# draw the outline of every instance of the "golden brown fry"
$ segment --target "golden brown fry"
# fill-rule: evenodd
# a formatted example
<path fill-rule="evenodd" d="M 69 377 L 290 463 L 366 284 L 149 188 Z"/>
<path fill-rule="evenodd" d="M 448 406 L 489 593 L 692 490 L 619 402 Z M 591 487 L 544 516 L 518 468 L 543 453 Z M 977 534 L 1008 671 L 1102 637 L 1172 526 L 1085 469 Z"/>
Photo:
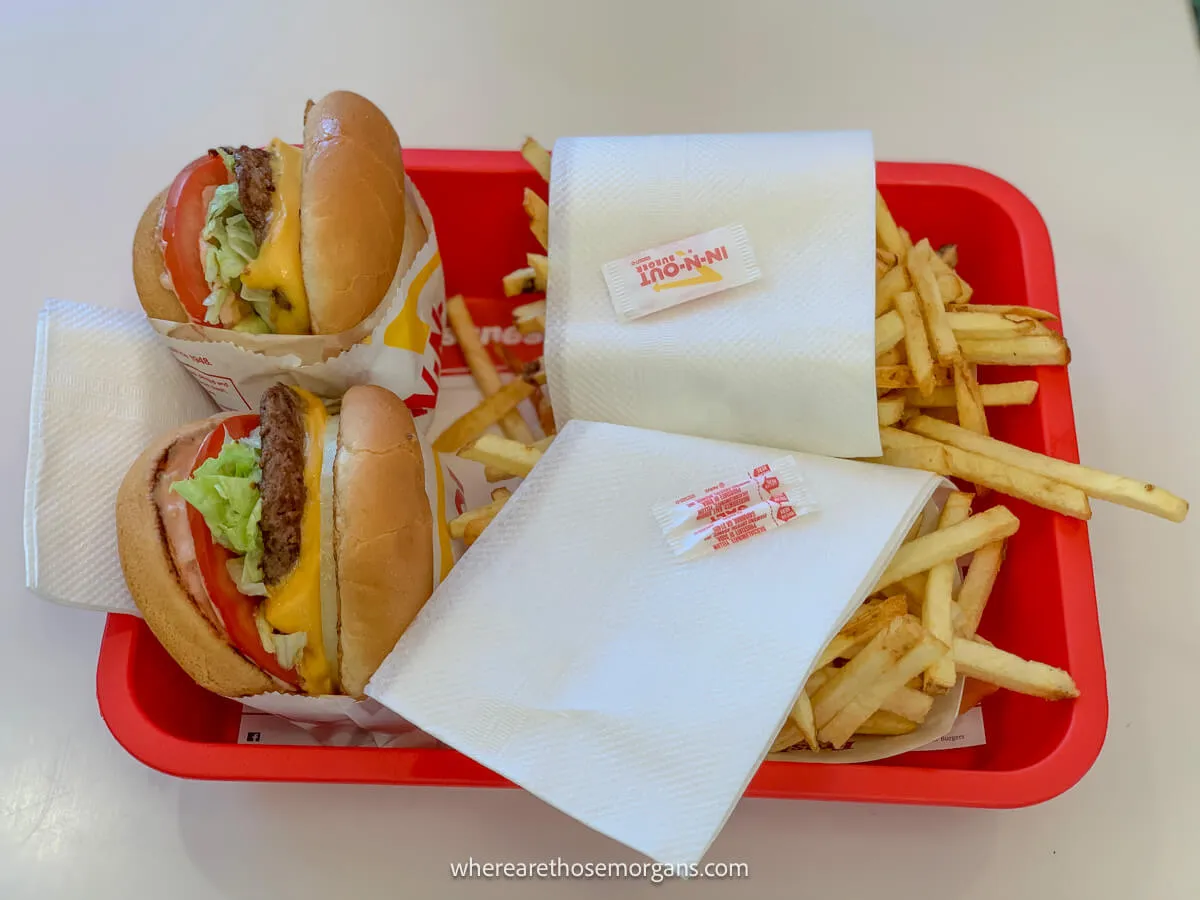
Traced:
<path fill-rule="evenodd" d="M 908 468 L 918 468 L 969 481 L 980 487 L 985 487 L 1079 519 L 1090 519 L 1091 511 L 1086 494 L 1080 489 L 1058 480 L 926 437 L 911 426 L 914 421 L 958 428 L 927 416 L 918 416 L 906 421 L 904 431 L 894 428 L 881 429 L 881 442 L 884 448 L 883 461 L 893 464 L 892 460 L 903 460 Z M 922 423 L 921 428 L 927 431 L 930 426 Z"/>
<path fill-rule="evenodd" d="M 544 249 L 548 249 L 548 208 L 546 202 L 535 192 L 531 188 L 526 188 L 524 194 L 524 209 L 530 221 L 530 229 Z"/>
<path fill-rule="evenodd" d="M 1036 397 L 1038 390 L 1038 382 L 1030 380 L 979 385 L 984 406 L 1010 406 L 1031 404 Z M 911 389 L 906 392 L 906 404 L 913 407 L 955 407 L 957 402 L 954 387 L 937 387 L 929 397 L 924 397 L 916 389 Z"/>
<path fill-rule="evenodd" d="M 871 640 L 863 650 L 830 677 L 811 697 L 815 720 L 819 737 L 827 724 L 850 702 L 868 687 L 878 681 L 880 677 L 924 637 L 925 633 L 918 620 L 912 616 L 904 615 L 893 620 Z"/>
<path fill-rule="evenodd" d="M 490 522 L 511 496 L 511 492 L 506 488 L 499 488 L 492 492 L 493 501 L 486 505 L 466 512 L 447 523 L 451 538 L 462 539 L 466 533 L 468 526 L 473 522 L 484 520 Z"/>
<path fill-rule="evenodd" d="M 1187 516 L 1188 502 L 1154 485 L 1057 459 L 993 439 L 919 415 L 907 423 L 906 427 L 913 432 L 1009 466 L 1072 486 L 1092 497 L 1116 503 L 1179 522 Z"/>
<path fill-rule="evenodd" d="M 491 434 L 484 434 L 458 451 L 458 456 L 478 462 L 504 472 L 511 477 L 526 477 L 543 454 L 541 450 L 523 443 L 507 439 Z"/>
<path fill-rule="evenodd" d="M 545 333 L 546 300 L 542 300 L 518 306 L 513 309 L 514 324 L 522 334 L 536 333 Z"/>
<path fill-rule="evenodd" d="M 897 346 L 905 337 L 905 324 L 899 312 L 894 309 L 875 319 L 875 351 L 877 357 Z"/>
<path fill-rule="evenodd" d="M 1056 321 L 1058 317 L 1049 312 L 1031 307 L 1009 305 L 967 304 L 961 300 L 955 303 L 955 311 L 973 314 L 981 314 L 1005 316 L 1012 315 L 1027 318 L 1031 318 L 1037 321 Z"/>
<path fill-rule="evenodd" d="M 913 388 L 917 386 L 916 378 L 909 365 L 887 365 L 879 364 L 876 368 L 876 379 L 878 388 L 889 390 L 900 388 Z M 935 363 L 932 370 L 935 386 L 948 386 L 953 384 L 952 367 Z"/>
<path fill-rule="evenodd" d="M 876 358 L 876 368 L 883 367 L 903 366 L 906 360 L 902 343 Z"/>
<path fill-rule="evenodd" d="M 958 669 L 967 676 L 1013 691 L 1052 700 L 1072 698 L 1079 696 L 1078 689 L 1070 675 L 1063 670 L 1038 662 L 1028 660 L 991 646 L 963 638 L 955 638 L 953 645 L 953 656 Z"/>
<path fill-rule="evenodd" d="M 955 275 L 951 274 L 936 275 L 938 287 L 947 308 L 958 301 L 961 295 L 960 279 Z"/>
<path fill-rule="evenodd" d="M 795 724 L 789 717 L 774 740 L 769 751 L 771 753 L 783 752 L 800 744 L 804 737 Z"/>
<path fill-rule="evenodd" d="M 918 389 L 924 394 L 931 393 L 936 384 L 933 368 L 933 361 L 916 295 L 911 292 L 900 292 L 894 299 L 895 310 L 900 316 L 903 322 L 905 351 Z"/>
<path fill-rule="evenodd" d="M 534 271 L 531 267 L 518 269 L 504 276 L 502 280 L 502 285 L 505 296 L 510 297 L 516 296 L 522 293 L 534 290 Z"/>
<path fill-rule="evenodd" d="M 551 176 L 551 159 L 549 151 L 532 137 L 527 137 L 522 145 L 521 154 L 548 184 Z"/>
<path fill-rule="evenodd" d="M 908 604 L 903 596 L 895 595 L 876 601 L 870 601 L 859 608 L 847 623 L 830 642 L 823 651 L 815 667 L 819 672 L 836 659 L 850 659 L 860 651 L 874 636 L 894 619 L 906 613 Z"/>
<path fill-rule="evenodd" d="M 555 435 L 556 429 L 553 414 L 548 397 L 541 386 L 527 380 L 531 390 L 530 399 L 538 416 L 539 424 L 545 435 Z M 527 366 L 519 360 L 511 349 L 504 345 L 500 345 L 499 352 L 505 364 L 513 374 L 523 379 Z"/>
<path fill-rule="evenodd" d="M 791 710 L 790 719 L 804 737 L 805 741 L 813 752 L 819 752 L 819 742 L 817 738 L 811 703 L 808 695 L 805 690 L 801 690 Z"/>
<path fill-rule="evenodd" d="M 877 248 L 876 255 L 876 271 L 877 281 L 897 264 L 898 258 L 894 253 L 881 248 Z"/>
<path fill-rule="evenodd" d="M 1012 536 L 1019 527 L 1019 520 L 1005 506 L 996 506 L 982 513 L 970 517 L 963 522 L 925 535 L 901 546 L 879 579 L 874 590 L 882 590 L 914 574 L 927 571 L 942 562 L 952 561 L 993 541 Z"/>
<path fill-rule="evenodd" d="M 1017 337 L 1055 334 L 1039 319 L 1023 315 L 982 312 L 969 308 L 968 311 L 952 311 L 947 313 L 946 317 L 958 341 L 969 340 L 1003 340 Z"/>
<path fill-rule="evenodd" d="M 922 723 L 927 716 L 934 702 L 933 697 L 917 689 L 903 685 L 885 699 L 879 710 L 901 716 L 915 723 Z"/>
<path fill-rule="evenodd" d="M 896 424 L 902 417 L 905 410 L 905 397 L 903 393 L 897 392 L 886 395 L 878 400 L 878 413 L 879 425 L 882 427 Z"/>
<path fill-rule="evenodd" d="M 896 622 L 906 622 L 916 626 L 916 635 L 889 643 L 886 639 L 882 652 L 891 658 L 879 675 L 860 690 L 822 727 L 818 727 L 818 738 L 840 748 L 870 716 L 911 678 L 928 669 L 949 654 L 949 647 L 915 624 L 917 620 L 907 616 Z M 863 654 L 845 666 L 849 669 Z M 814 717 L 818 706 L 814 701 Z M 869 646 L 862 654 L 870 652 Z"/>
<path fill-rule="evenodd" d="M 928 572 L 922 606 L 922 623 L 930 634 L 948 647 L 953 640 L 952 599 L 956 561 L 949 560 L 933 566 Z M 925 692 L 931 694 L 945 693 L 954 687 L 956 676 L 953 660 L 944 656 L 925 672 L 923 686 Z M 939 517 L 938 530 L 943 530 L 962 523 L 968 518 L 974 495 L 956 491 L 949 494 Z"/>
<path fill-rule="evenodd" d="M 908 289 L 910 285 L 905 267 L 897 265 L 883 275 L 876 285 L 876 317 L 881 316 L 893 308 L 895 295 Z"/>
<path fill-rule="evenodd" d="M 492 360 L 480 340 L 479 333 L 462 296 L 458 295 L 446 301 L 447 317 L 473 376 L 482 393 L 487 397 L 500 392 L 503 384 Z M 519 413 L 514 410 L 506 414 L 500 421 L 501 427 L 508 436 L 524 443 L 532 442 L 533 436 Z"/>
<path fill-rule="evenodd" d="M 498 392 L 486 397 L 477 405 L 451 424 L 434 442 L 433 449 L 438 452 L 451 453 L 482 434 L 516 408 L 519 403 L 533 395 L 535 387 L 517 377 Z"/>
<path fill-rule="evenodd" d="M 934 253 L 926 238 L 913 247 L 906 260 L 909 276 L 920 303 L 922 316 L 926 324 L 930 344 L 939 362 L 951 365 L 962 357 L 957 342 L 948 321 L 945 305 L 930 260 Z"/>
<path fill-rule="evenodd" d="M 973 366 L 960 360 L 954 364 L 954 389 L 956 403 L 955 407 L 959 424 L 973 431 L 985 435 L 989 433 L 983 396 Z"/>
<path fill-rule="evenodd" d="M 904 241 L 893 217 L 881 193 L 877 189 L 876 196 L 876 224 L 877 246 L 882 248 L 903 259 L 905 248 Z"/>
<path fill-rule="evenodd" d="M 947 266 L 952 269 L 956 268 L 958 264 L 958 248 L 956 244 L 947 244 L 937 249 L 937 255 L 942 262 Z"/>
<path fill-rule="evenodd" d="M 1065 339 L 1056 333 L 990 340 L 964 340 L 959 343 L 964 360 L 972 363 L 998 365 L 1069 365 L 1070 351 Z"/>
<path fill-rule="evenodd" d="M 485 479 L 488 483 L 494 483 L 508 480 L 512 478 L 517 477 L 507 472 L 489 465 L 484 469 Z"/>
<path fill-rule="evenodd" d="M 1005 554 L 1005 541 L 996 541 L 977 550 L 972 558 L 958 595 L 958 608 L 961 615 L 955 626 L 955 635 L 961 637 L 974 638 L 997 577 Z"/>
<path fill-rule="evenodd" d="M 855 734 L 862 736 L 895 736 L 908 734 L 916 730 L 918 723 L 881 708 L 859 725 Z"/>
<path fill-rule="evenodd" d="M 529 267 L 533 269 L 534 273 L 534 290 L 541 292 L 547 291 L 548 269 L 548 259 L 545 255 L 532 253 L 527 253 L 527 262 Z"/>

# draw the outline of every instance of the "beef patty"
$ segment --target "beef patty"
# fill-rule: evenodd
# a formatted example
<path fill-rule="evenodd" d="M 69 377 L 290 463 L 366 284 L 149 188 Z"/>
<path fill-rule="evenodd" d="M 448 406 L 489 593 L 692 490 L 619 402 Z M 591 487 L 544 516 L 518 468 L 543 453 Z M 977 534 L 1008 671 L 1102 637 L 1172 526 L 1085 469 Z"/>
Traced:
<path fill-rule="evenodd" d="M 301 522 L 305 500 L 304 472 L 307 440 L 302 402 L 295 392 L 285 385 L 274 385 L 264 395 L 260 406 L 262 453 L 262 528 L 264 547 L 263 571 L 266 585 L 275 585 L 284 579 L 295 566 L 300 552 Z"/>
<path fill-rule="evenodd" d="M 256 242 L 261 246 L 267 231 L 269 213 L 271 209 L 271 196 L 274 190 L 270 151 L 244 145 L 234 150 L 224 148 L 234 156 L 234 173 L 239 189 L 239 198 L 243 211 L 253 230 Z"/>

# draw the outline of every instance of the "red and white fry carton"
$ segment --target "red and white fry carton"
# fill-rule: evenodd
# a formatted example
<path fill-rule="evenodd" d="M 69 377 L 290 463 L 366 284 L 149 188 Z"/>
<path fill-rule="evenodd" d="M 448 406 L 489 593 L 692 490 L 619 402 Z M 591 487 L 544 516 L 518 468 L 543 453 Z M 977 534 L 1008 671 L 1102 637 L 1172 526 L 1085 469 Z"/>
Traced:
<path fill-rule="evenodd" d="M 404 398 L 422 430 L 426 428 L 438 394 L 439 359 L 444 329 L 445 284 L 433 218 L 419 193 L 406 176 L 406 221 L 404 249 L 393 282 L 381 303 L 369 317 L 350 331 L 331 335 L 256 335 L 185 323 L 151 319 L 151 323 L 179 362 L 223 410 L 254 411 L 265 389 L 278 382 L 297 385 L 325 398 L 337 398 L 355 383 L 376 383 Z"/>

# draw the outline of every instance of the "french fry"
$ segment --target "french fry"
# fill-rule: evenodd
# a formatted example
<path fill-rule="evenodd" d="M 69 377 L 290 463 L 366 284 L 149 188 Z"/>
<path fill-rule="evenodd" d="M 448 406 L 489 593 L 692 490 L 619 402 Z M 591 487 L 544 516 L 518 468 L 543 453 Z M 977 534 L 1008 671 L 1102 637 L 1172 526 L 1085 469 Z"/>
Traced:
<path fill-rule="evenodd" d="M 1076 684 L 1067 672 L 1040 662 L 1027 660 L 1003 650 L 960 637 L 954 640 L 952 650 L 956 666 L 964 675 L 1016 692 L 1052 700 L 1073 698 L 1080 695 Z"/>
<path fill-rule="evenodd" d="M 773 742 L 769 752 L 774 753 L 785 751 L 800 743 L 805 738 L 790 717 L 786 721 Z"/>
<path fill-rule="evenodd" d="M 515 307 L 513 311 L 514 323 L 522 334 L 537 333 L 545 333 L 546 300 L 541 300 Z"/>
<path fill-rule="evenodd" d="M 927 583 L 927 573 L 917 573 L 902 580 L 899 585 L 905 596 L 909 613 L 920 617 L 922 614 Z"/>
<path fill-rule="evenodd" d="M 527 262 L 529 267 L 533 269 L 534 273 L 534 290 L 544 293 L 547 289 L 548 273 L 548 259 L 545 255 L 533 253 L 527 253 Z"/>
<path fill-rule="evenodd" d="M 878 677 L 858 692 L 822 727 L 818 728 L 818 738 L 840 749 L 858 729 L 894 693 L 905 686 L 907 681 L 936 664 L 938 660 L 947 656 L 951 648 L 918 626 L 915 619 L 906 616 L 901 622 L 909 623 L 909 628 L 900 630 L 911 631 L 915 625 L 915 635 L 908 634 L 892 643 L 885 640 L 884 653 L 893 657 Z M 848 668 L 861 658 L 861 654 L 844 667 Z"/>
<path fill-rule="evenodd" d="M 447 316 L 473 376 L 482 393 L 487 397 L 500 392 L 503 384 L 492 360 L 480 340 L 478 331 L 462 296 L 458 295 L 446 301 Z M 505 433 L 512 439 L 526 443 L 533 442 L 533 435 L 518 412 L 514 410 L 501 417 L 500 424 Z"/>
<path fill-rule="evenodd" d="M 904 366 L 906 359 L 904 352 L 903 344 L 902 343 L 881 355 L 877 356 L 876 361 L 877 368 L 884 367 Z"/>
<path fill-rule="evenodd" d="M 948 647 L 953 640 L 952 597 L 956 562 L 949 560 L 933 566 L 928 572 L 922 606 L 922 623 L 929 633 Z M 937 694 L 945 693 L 955 686 L 956 676 L 953 660 L 944 655 L 924 673 L 923 688 L 926 693 Z M 963 523 L 969 516 L 974 495 L 956 491 L 949 495 L 939 516 L 938 531 Z"/>
<path fill-rule="evenodd" d="M 905 410 L 905 394 L 897 392 L 886 395 L 878 400 L 878 413 L 879 425 L 883 427 L 893 425 L 900 421 Z"/>
<path fill-rule="evenodd" d="M 903 365 L 876 365 L 876 378 L 877 388 L 888 390 L 917 387 L 917 378 L 909 364 Z M 950 386 L 953 382 L 952 368 L 948 366 L 935 364 L 932 369 L 933 378 L 935 386 Z"/>
<path fill-rule="evenodd" d="M 901 546 L 876 584 L 874 591 L 882 590 L 914 574 L 927 571 L 942 562 L 952 561 L 993 541 L 1012 536 L 1019 527 L 1019 520 L 1005 506 L 996 506 L 982 513 L 970 517 L 961 523 L 927 534 Z"/>
<path fill-rule="evenodd" d="M 884 274 L 876 286 L 876 316 L 879 317 L 893 308 L 894 299 L 897 294 L 909 289 L 910 285 L 905 267 L 897 265 Z"/>
<path fill-rule="evenodd" d="M 924 324 L 915 294 L 911 292 L 900 292 L 894 299 L 895 309 L 903 321 L 905 350 L 916 385 L 923 394 L 931 393 L 936 384 L 932 358 Z"/>
<path fill-rule="evenodd" d="M 895 714 L 918 724 L 924 721 L 932 707 L 934 698 L 928 694 L 903 684 L 881 704 L 880 711 Z"/>
<path fill-rule="evenodd" d="M 884 709 L 879 709 L 858 726 L 855 734 L 865 736 L 895 736 L 907 734 L 916 730 L 918 723 Z"/>
<path fill-rule="evenodd" d="M 1030 405 L 1036 397 L 1038 390 L 1038 382 L 1030 380 L 992 384 L 979 384 L 981 396 L 984 406 L 1007 406 Z M 924 396 L 914 389 L 906 391 L 906 405 L 914 407 L 956 407 L 957 400 L 954 387 L 937 387 L 929 397 Z"/>
<path fill-rule="evenodd" d="M 937 249 L 937 255 L 942 262 L 947 266 L 952 269 L 956 268 L 958 264 L 958 248 L 956 244 L 947 244 Z"/>
<path fill-rule="evenodd" d="M 865 648 L 843 667 L 837 670 L 812 696 L 812 705 L 819 738 L 824 739 L 823 731 L 836 715 L 861 693 L 879 680 L 881 676 L 922 639 L 925 633 L 916 617 L 905 615 L 893 620 L 868 643 Z"/>
<path fill-rule="evenodd" d="M 1092 497 L 1105 500 L 1163 517 L 1176 522 L 1182 522 L 1188 513 L 1188 502 L 1154 485 L 1053 458 L 923 416 L 916 416 L 906 424 L 907 430 L 987 458 L 995 462 L 1069 485 Z"/>
<path fill-rule="evenodd" d="M 998 541 L 986 545 L 975 552 L 969 565 L 958 595 L 958 608 L 961 615 L 955 626 L 956 637 L 974 638 L 1005 555 L 1005 541 Z"/>
<path fill-rule="evenodd" d="M 980 340 L 1005 339 L 1033 335 L 1043 335 L 1054 334 L 1041 320 L 1025 315 L 982 312 L 971 309 L 967 311 L 951 311 L 946 313 L 947 321 L 958 340 Z"/>
<path fill-rule="evenodd" d="M 929 261 L 938 281 L 939 287 L 943 292 L 943 299 L 948 304 L 952 301 L 956 303 L 967 303 L 972 295 L 973 290 L 944 258 L 940 250 L 931 254 Z M 957 265 L 957 245 L 946 245 L 954 247 L 953 259 Z M 941 287 L 945 281 L 946 287 Z"/>
<path fill-rule="evenodd" d="M 989 431 L 982 391 L 977 379 L 974 366 L 960 360 L 954 364 L 954 380 L 955 406 L 958 422 L 964 427 L 981 434 L 987 435 Z"/>
<path fill-rule="evenodd" d="M 936 276 L 936 280 L 943 299 L 948 309 L 952 303 L 956 303 L 961 295 L 960 280 L 956 275 L 952 274 L 940 274 Z"/>
<path fill-rule="evenodd" d="M 1007 316 L 1011 315 L 1033 319 L 1037 321 L 1056 321 L 1057 317 L 1052 313 L 1032 307 L 1009 305 L 968 304 L 961 300 L 955 303 L 955 312 L 964 312 L 972 315 L 979 314 Z"/>
<path fill-rule="evenodd" d="M 972 678 L 965 678 L 959 709 L 959 716 L 975 707 L 987 697 L 999 690 L 998 686 Z"/>
<path fill-rule="evenodd" d="M 529 445 L 490 434 L 484 434 L 458 451 L 457 455 L 463 458 L 472 460 L 506 473 L 510 477 L 526 477 L 542 455 L 542 451 Z"/>
<path fill-rule="evenodd" d="M 875 328 L 876 328 L 875 349 L 877 357 L 898 345 L 905 337 L 905 322 L 894 308 L 876 319 Z"/>
<path fill-rule="evenodd" d="M 525 381 L 531 388 L 530 398 L 538 417 L 540 427 L 546 435 L 552 435 L 557 432 L 552 409 L 548 397 L 542 387 L 530 381 Z M 509 347 L 501 344 L 498 349 L 501 357 L 511 372 L 524 380 L 525 364 L 520 361 Z"/>
<path fill-rule="evenodd" d="M 1068 365 L 1070 360 L 1069 346 L 1061 335 L 1052 332 L 1047 334 L 988 340 L 964 340 L 959 343 L 965 361 L 978 364 L 1031 366 L 1036 365 Z"/>
<path fill-rule="evenodd" d="M 534 290 L 535 280 L 535 274 L 532 267 L 518 269 L 504 276 L 502 280 L 503 291 L 506 297 L 516 296 L 522 293 Z"/>
<path fill-rule="evenodd" d="M 455 421 L 434 441 L 433 450 L 450 454 L 482 434 L 516 408 L 519 403 L 532 396 L 536 387 L 516 377 L 496 393 L 485 397 L 479 404 Z"/>
<path fill-rule="evenodd" d="M 902 259 L 906 246 L 893 217 L 881 193 L 877 189 L 876 196 L 876 226 L 877 246 L 886 250 Z"/>
<path fill-rule="evenodd" d="M 863 604 L 826 647 L 819 658 L 815 667 L 818 671 L 823 669 L 836 659 L 851 659 L 881 630 L 893 620 L 907 613 L 907 602 L 903 596 L 893 595 L 884 599 Z"/>
<path fill-rule="evenodd" d="M 837 669 L 831 666 L 826 666 L 818 669 L 811 674 L 808 678 L 805 685 L 805 691 L 810 698 L 837 672 Z"/>
<path fill-rule="evenodd" d="M 1092 514 L 1085 492 L 1065 482 L 933 439 L 925 434 L 930 427 L 950 427 L 965 431 L 957 426 L 926 416 L 918 416 L 906 421 L 904 431 L 894 428 L 883 428 L 880 432 L 884 453 L 882 460 L 889 464 L 906 463 L 903 467 L 918 468 L 971 482 L 979 487 L 989 488 L 1072 517 L 1087 520 Z M 912 425 L 919 420 L 918 428 Z"/>
<path fill-rule="evenodd" d="M 817 738 L 811 703 L 806 690 L 801 690 L 792 708 L 790 715 L 791 720 L 803 736 L 805 741 L 813 752 L 819 752 L 820 746 Z"/>
<path fill-rule="evenodd" d="M 494 466 L 487 465 L 484 470 L 485 480 L 489 483 L 494 483 L 508 480 L 512 478 L 517 477 Z"/>
<path fill-rule="evenodd" d="M 527 137 L 522 145 L 521 154 L 548 184 L 551 174 L 551 159 L 549 151 L 532 137 Z"/>
<path fill-rule="evenodd" d="M 448 528 L 451 538 L 462 539 L 466 533 L 468 526 L 473 522 L 480 520 L 490 521 L 499 511 L 511 496 L 511 492 L 506 488 L 499 488 L 492 492 L 492 502 L 484 506 L 465 512 L 448 523 Z"/>
<path fill-rule="evenodd" d="M 930 344 L 939 362 L 952 364 L 962 358 L 956 339 L 948 321 L 945 305 L 930 260 L 933 252 L 927 239 L 923 239 L 915 245 L 906 258 L 908 272 L 921 307 L 922 316 L 926 324 Z"/>
<path fill-rule="evenodd" d="M 896 254 L 881 248 L 877 248 L 876 255 L 876 269 L 877 281 L 898 263 L 898 258 Z"/>
<path fill-rule="evenodd" d="M 530 221 L 530 229 L 544 249 L 548 249 L 548 208 L 546 203 L 533 189 L 526 187 L 524 193 L 524 209 Z"/>

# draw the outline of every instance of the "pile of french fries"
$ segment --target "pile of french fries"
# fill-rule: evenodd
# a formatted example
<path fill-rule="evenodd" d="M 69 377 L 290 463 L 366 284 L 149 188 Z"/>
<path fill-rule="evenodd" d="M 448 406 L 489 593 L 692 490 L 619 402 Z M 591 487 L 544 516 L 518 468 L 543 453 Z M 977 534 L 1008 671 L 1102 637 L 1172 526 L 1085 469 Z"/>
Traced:
<path fill-rule="evenodd" d="M 1187 514 L 1188 502 L 1158 487 L 1036 453 L 990 437 L 987 408 L 1033 404 L 1039 390 L 1037 381 L 979 384 L 977 366 L 1067 365 L 1071 354 L 1050 313 L 1029 307 L 970 303 L 974 291 L 958 272 L 958 249 L 952 244 L 935 250 L 926 238 L 914 243 L 876 193 L 876 373 L 882 456 L 871 462 L 925 470 L 955 479 L 964 489 L 949 494 L 933 531 L 922 535 L 917 522 L 864 603 L 825 648 L 771 751 L 842 749 L 857 736 L 910 734 L 927 718 L 935 699 L 964 679 L 960 713 L 1000 688 L 1052 700 L 1079 696 L 1068 672 L 997 649 L 977 632 L 1005 555 L 1005 541 L 1019 529 L 1018 517 L 1000 503 L 974 513 L 972 507 L 996 492 L 1082 520 L 1091 517 L 1090 499 L 1103 499 L 1181 522 Z M 449 300 L 449 319 L 485 399 L 438 438 L 434 448 L 485 464 L 489 481 L 528 476 L 555 433 L 541 361 L 525 367 L 507 359 L 514 380 L 503 384 L 460 298 Z M 503 289 L 508 298 L 545 290 L 550 262 L 544 254 L 528 254 L 526 266 L 504 277 Z M 498 488 L 487 506 L 465 513 L 450 524 L 452 535 L 472 544 L 511 495 L 507 488 Z M 548 209 L 544 199 L 527 187 L 523 201 L 533 235 L 547 247 Z M 514 322 L 523 334 L 545 330 L 546 305 L 542 299 L 514 307 Z M 550 154 L 531 137 L 521 149 L 526 160 L 549 182 Z M 533 402 L 545 436 L 535 438 L 516 409 L 522 402 Z M 497 423 L 506 437 L 487 431 Z"/>

